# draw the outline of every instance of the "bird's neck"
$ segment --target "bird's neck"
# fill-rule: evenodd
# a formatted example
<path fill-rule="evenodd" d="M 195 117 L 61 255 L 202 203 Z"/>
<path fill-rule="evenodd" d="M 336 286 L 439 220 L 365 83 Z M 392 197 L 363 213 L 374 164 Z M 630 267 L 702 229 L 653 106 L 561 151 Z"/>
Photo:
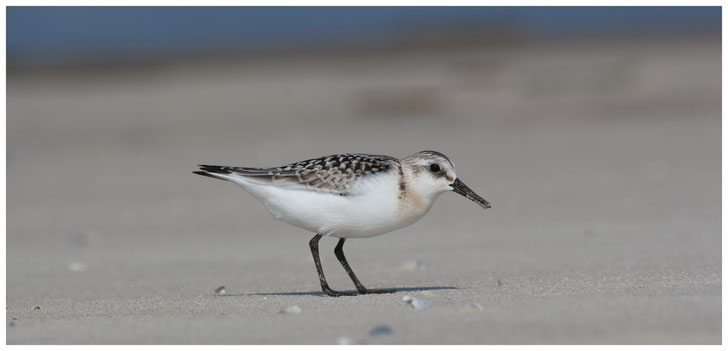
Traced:
<path fill-rule="evenodd" d="M 420 217 L 427 213 L 434 202 L 434 198 L 422 193 L 418 188 L 416 183 L 413 182 L 414 176 L 413 172 L 408 167 L 400 165 L 397 170 L 396 178 L 398 183 L 397 192 L 398 213 L 402 217 Z"/>

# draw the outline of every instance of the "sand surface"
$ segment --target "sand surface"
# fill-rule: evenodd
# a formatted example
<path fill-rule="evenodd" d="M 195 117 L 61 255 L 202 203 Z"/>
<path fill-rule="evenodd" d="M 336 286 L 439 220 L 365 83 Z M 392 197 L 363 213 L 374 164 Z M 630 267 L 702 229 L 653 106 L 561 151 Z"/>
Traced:
<path fill-rule="evenodd" d="M 357 344 L 721 343 L 721 145 L 720 40 L 698 41 L 508 48 L 440 53 L 264 59 L 242 62 L 182 63 L 118 72 L 106 70 L 13 77 L 8 83 L 7 146 L 7 343 L 12 344 L 80 343 Z M 402 288 L 395 294 L 332 298 L 322 295 L 307 243 L 312 234 L 272 219 L 254 198 L 232 185 L 189 173 L 200 163 L 272 167 L 307 158 L 339 152 L 366 152 L 405 156 L 423 149 L 439 150 L 452 157 L 460 178 L 494 205 L 487 212 L 456 194 L 444 194 L 425 218 L 410 227 L 372 239 L 349 240 L 345 248 L 352 267 L 367 287 Z M 321 247 L 324 269 L 334 289 L 354 289 L 333 255 L 335 240 L 324 238 Z M 430 308 L 415 310 L 401 300 L 406 294 L 426 301 Z M 279 313 L 296 305 L 301 313 Z M 224 285 L 224 297 L 213 293 Z"/>

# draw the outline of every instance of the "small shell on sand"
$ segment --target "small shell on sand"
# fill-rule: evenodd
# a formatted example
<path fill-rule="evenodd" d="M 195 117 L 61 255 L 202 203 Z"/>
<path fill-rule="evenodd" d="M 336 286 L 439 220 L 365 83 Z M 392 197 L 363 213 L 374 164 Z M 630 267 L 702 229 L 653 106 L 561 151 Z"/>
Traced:
<path fill-rule="evenodd" d="M 482 312 L 484 311 L 484 307 L 479 303 L 478 302 L 474 302 L 469 305 L 469 308 L 474 311 Z"/>
<path fill-rule="evenodd" d="M 404 263 L 400 266 L 400 270 L 403 271 L 408 271 L 425 270 L 426 266 L 422 262 L 416 261 L 409 261 Z"/>
<path fill-rule="evenodd" d="M 402 297 L 402 301 L 403 301 L 415 310 L 421 310 L 426 309 L 430 307 L 430 305 L 427 301 L 414 297 L 407 295 L 406 295 Z"/>
<path fill-rule="evenodd" d="M 354 344 L 354 340 L 350 337 L 346 336 L 340 336 L 336 339 L 336 343 L 340 345 L 352 345 Z"/>
<path fill-rule="evenodd" d="M 87 265 L 81 262 L 71 262 L 68 267 L 69 271 L 75 272 L 79 272 L 84 271 L 87 269 Z"/>

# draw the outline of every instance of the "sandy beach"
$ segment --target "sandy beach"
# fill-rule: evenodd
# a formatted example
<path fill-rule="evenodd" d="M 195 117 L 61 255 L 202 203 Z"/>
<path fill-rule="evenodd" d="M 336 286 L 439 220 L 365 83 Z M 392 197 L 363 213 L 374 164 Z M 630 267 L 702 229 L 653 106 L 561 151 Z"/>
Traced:
<path fill-rule="evenodd" d="M 172 63 L 144 68 L 9 75 L 7 101 L 7 344 L 419 344 L 716 344 L 721 342 L 721 45 L 716 41 L 687 40 L 515 47 L 424 53 L 384 53 L 363 57 L 355 55 Z M 410 227 L 372 239 L 347 240 L 346 254 L 355 272 L 368 288 L 400 288 L 395 294 L 332 298 L 322 294 L 308 246 L 312 234 L 273 219 L 255 199 L 233 185 L 192 174 L 198 163 L 272 167 L 332 153 L 365 152 L 402 157 L 427 148 L 448 154 L 457 167 L 458 176 L 494 206 L 487 211 L 455 194 L 444 194 L 425 218 Z M 355 289 L 332 253 L 336 240 L 321 240 L 322 264 L 333 289 Z M 416 310 L 402 300 L 405 294 L 425 301 L 430 307 Z M 224 285 L 225 295 L 213 292 Z"/>

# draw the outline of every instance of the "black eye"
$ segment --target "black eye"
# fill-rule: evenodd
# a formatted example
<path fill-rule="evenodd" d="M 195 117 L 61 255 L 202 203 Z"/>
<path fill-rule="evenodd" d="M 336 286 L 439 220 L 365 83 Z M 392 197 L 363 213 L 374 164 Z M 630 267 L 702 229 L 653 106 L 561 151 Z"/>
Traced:
<path fill-rule="evenodd" d="M 440 168 L 438 164 L 431 164 L 430 166 L 430 170 L 435 173 L 439 172 L 440 170 Z"/>

